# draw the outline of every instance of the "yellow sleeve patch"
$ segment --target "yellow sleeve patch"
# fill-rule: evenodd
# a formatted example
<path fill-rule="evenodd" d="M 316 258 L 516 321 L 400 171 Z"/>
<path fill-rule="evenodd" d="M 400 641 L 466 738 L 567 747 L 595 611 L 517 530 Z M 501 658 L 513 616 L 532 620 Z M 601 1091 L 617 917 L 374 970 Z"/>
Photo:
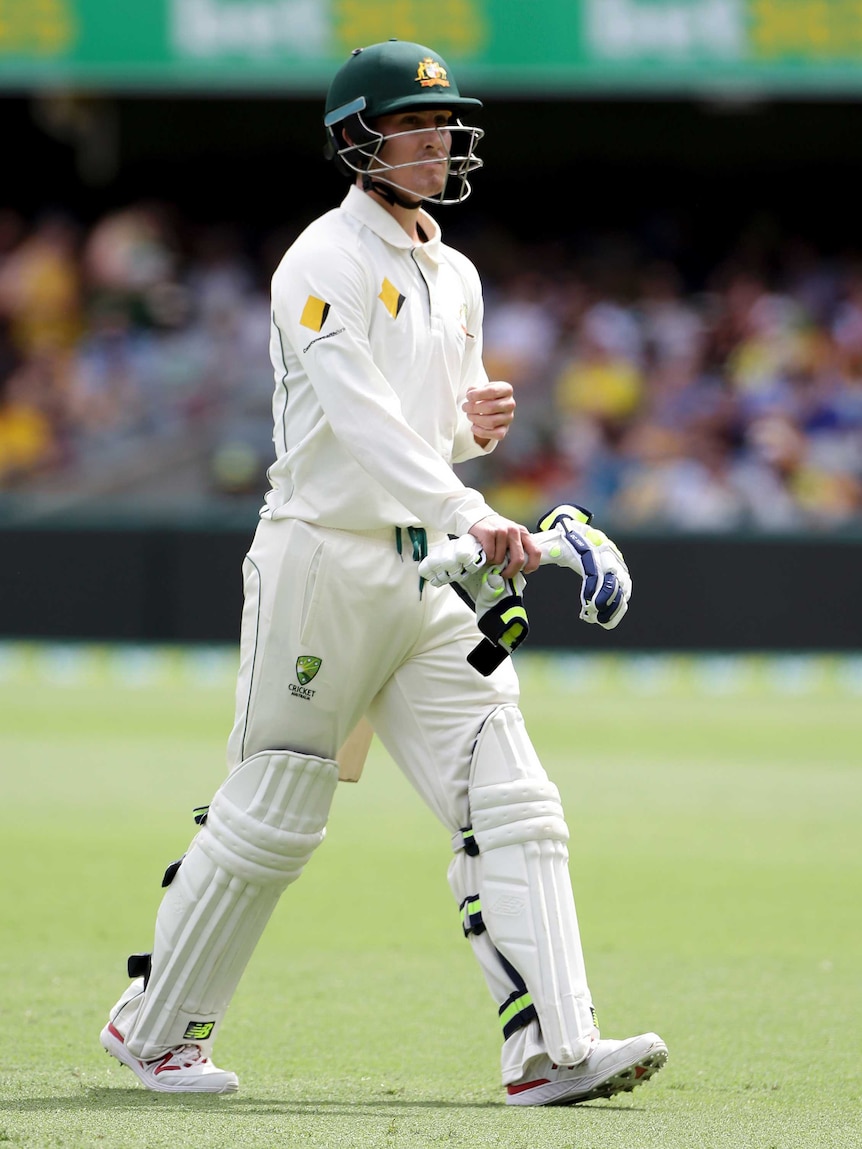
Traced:
<path fill-rule="evenodd" d="M 381 291 L 377 297 L 383 302 L 386 309 L 393 318 L 397 317 L 406 299 L 388 279 L 384 278 Z"/>
<path fill-rule="evenodd" d="M 318 333 L 326 321 L 330 308 L 329 303 L 310 295 L 303 309 L 300 319 L 300 324 Z"/>

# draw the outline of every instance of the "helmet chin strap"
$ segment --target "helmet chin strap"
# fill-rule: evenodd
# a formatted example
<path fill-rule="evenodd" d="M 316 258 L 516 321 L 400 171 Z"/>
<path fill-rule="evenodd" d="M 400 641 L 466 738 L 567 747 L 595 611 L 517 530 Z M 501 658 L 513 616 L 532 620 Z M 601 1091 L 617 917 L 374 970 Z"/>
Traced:
<path fill-rule="evenodd" d="M 363 192 L 373 191 L 391 204 L 396 205 L 408 210 L 413 210 L 421 207 L 422 199 L 408 200 L 399 196 L 392 185 L 379 180 L 374 179 L 367 172 L 362 175 L 362 188 Z"/>

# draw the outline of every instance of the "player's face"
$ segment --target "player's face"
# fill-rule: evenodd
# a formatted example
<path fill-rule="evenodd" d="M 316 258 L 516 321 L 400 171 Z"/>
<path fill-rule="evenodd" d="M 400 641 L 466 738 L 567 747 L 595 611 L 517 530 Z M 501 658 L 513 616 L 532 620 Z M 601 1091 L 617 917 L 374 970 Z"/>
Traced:
<path fill-rule="evenodd" d="M 449 110 L 433 109 L 429 110 L 409 110 L 379 117 L 375 124 L 376 129 L 386 138 L 378 154 L 383 164 L 398 169 L 386 175 L 388 180 L 404 190 L 422 196 L 433 196 L 442 193 L 446 183 L 452 134 L 446 129 L 452 115 Z"/>

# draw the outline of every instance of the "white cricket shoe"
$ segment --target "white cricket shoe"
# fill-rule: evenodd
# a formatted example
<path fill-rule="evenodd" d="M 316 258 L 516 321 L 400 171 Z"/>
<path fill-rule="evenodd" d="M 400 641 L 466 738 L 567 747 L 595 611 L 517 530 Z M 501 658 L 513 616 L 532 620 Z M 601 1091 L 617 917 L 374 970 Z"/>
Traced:
<path fill-rule="evenodd" d="M 239 1083 L 235 1073 L 219 1069 L 203 1054 L 200 1046 L 193 1044 L 177 1046 L 158 1058 L 143 1062 L 128 1051 L 122 1035 L 110 1021 L 103 1029 L 100 1036 L 101 1043 L 108 1053 L 130 1068 L 147 1088 L 155 1091 L 170 1092 L 189 1092 L 232 1093 L 237 1091 Z"/>
<path fill-rule="evenodd" d="M 506 1102 L 510 1105 L 570 1105 L 601 1098 L 608 1098 L 620 1092 L 629 1092 L 655 1074 L 667 1062 L 668 1050 L 662 1039 L 654 1032 L 623 1040 L 598 1040 L 583 1063 L 573 1067 L 557 1066 L 547 1059 L 533 1059 L 530 1064 L 529 1080 L 509 1084 Z"/>

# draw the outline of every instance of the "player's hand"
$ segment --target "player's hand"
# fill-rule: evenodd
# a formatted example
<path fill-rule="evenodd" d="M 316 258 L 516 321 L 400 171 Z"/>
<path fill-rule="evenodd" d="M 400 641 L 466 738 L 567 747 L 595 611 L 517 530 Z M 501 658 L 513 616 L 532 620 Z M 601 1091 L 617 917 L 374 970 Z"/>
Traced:
<path fill-rule="evenodd" d="M 527 638 L 529 625 L 523 602 L 523 592 L 526 580 L 520 570 L 515 570 L 511 577 L 504 576 L 500 566 L 489 564 L 483 547 L 473 534 L 467 534 L 432 547 L 419 565 L 419 576 L 434 586 L 451 585 L 463 600 L 475 610 L 478 628 L 485 637 L 468 656 L 468 661 L 479 673 L 488 676 Z"/>
<path fill-rule="evenodd" d="M 480 387 L 470 388 L 467 392 L 462 408 L 470 421 L 474 437 L 480 445 L 485 446 L 492 440 L 502 440 L 506 435 L 513 420 L 516 405 L 511 384 L 503 381 L 494 381 Z"/>
<path fill-rule="evenodd" d="M 597 623 L 605 629 L 615 629 L 627 611 L 632 589 L 631 575 L 619 549 L 603 532 L 590 526 L 592 514 L 579 507 L 564 505 L 555 508 L 542 517 L 538 525 L 540 533 L 532 536 L 542 553 L 541 562 L 570 567 L 581 576 L 581 608 L 579 618 L 590 623 Z"/>
<path fill-rule="evenodd" d="M 518 572 L 528 574 L 537 569 L 541 561 L 541 552 L 526 527 L 497 514 L 492 514 L 472 525 L 469 532 L 480 544 L 490 566 L 498 566 L 503 578 L 511 578 Z"/>

